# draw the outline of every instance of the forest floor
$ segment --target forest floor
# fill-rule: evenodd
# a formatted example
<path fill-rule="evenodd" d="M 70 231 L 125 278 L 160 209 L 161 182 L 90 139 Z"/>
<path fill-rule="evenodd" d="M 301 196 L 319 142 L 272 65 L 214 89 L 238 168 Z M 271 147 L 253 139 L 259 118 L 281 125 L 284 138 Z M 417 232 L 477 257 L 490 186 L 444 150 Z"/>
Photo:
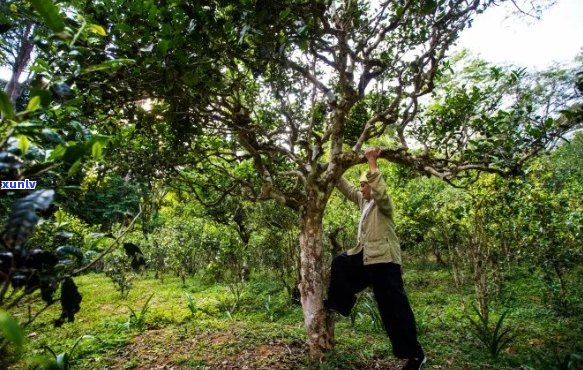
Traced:
<path fill-rule="evenodd" d="M 184 287 L 179 278 L 166 276 L 163 283 L 149 273 L 135 278 L 127 297 L 122 298 L 109 278 L 102 274 L 92 273 L 76 279 L 83 297 L 82 307 L 74 323 L 67 323 L 60 328 L 52 328 L 52 322 L 58 315 L 59 307 L 52 307 L 41 315 L 27 329 L 28 343 L 22 359 L 14 368 L 25 368 L 32 358 L 49 355 L 48 347 L 56 354 L 67 353 L 74 369 L 180 369 L 297 370 L 400 369 L 402 362 L 392 356 L 391 347 L 377 320 L 374 303 L 365 293 L 350 318 L 339 319 L 336 324 L 336 348 L 321 361 L 311 361 L 308 357 L 301 307 L 291 304 L 280 283 L 268 275 L 252 276 L 251 281 L 239 287 L 239 300 L 230 285 L 204 283 L 204 279 L 195 277 L 187 280 Z M 574 353 L 583 350 L 583 311 L 579 305 L 568 315 L 559 315 L 544 303 L 544 287 L 536 277 L 527 271 L 515 271 L 514 276 L 508 276 L 504 290 L 492 304 L 492 316 L 496 321 L 506 309 L 510 310 L 502 325 L 509 328 L 515 338 L 494 358 L 479 340 L 467 317 L 476 316 L 471 309 L 472 295 L 471 287 L 461 291 L 453 286 L 449 270 L 418 262 L 405 271 L 404 280 L 416 315 L 420 341 L 425 347 L 429 360 L 425 369 L 561 369 L 563 361 L 567 370 Z M 28 316 L 28 309 L 23 306 L 18 319 L 22 321 Z M 72 348 L 78 338 L 79 345 Z"/>

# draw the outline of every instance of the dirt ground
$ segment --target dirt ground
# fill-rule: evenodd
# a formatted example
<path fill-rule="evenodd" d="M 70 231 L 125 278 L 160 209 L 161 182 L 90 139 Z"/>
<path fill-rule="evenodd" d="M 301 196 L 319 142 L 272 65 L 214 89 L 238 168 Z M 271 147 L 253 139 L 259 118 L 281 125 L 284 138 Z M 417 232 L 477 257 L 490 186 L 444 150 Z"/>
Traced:
<path fill-rule="evenodd" d="M 305 343 L 299 340 L 288 343 L 276 340 L 254 345 L 241 345 L 237 331 L 229 332 L 191 333 L 165 329 L 155 329 L 145 331 L 133 339 L 130 344 L 120 350 L 114 361 L 109 364 L 108 369 L 127 369 L 150 370 L 156 369 L 173 370 L 191 369 L 226 370 L 284 370 L 320 368 L 317 364 L 311 366 L 306 363 L 308 349 Z M 380 370 L 399 369 L 402 365 L 401 361 L 384 358 L 371 359 L 368 363 L 354 364 L 353 369 L 366 370 Z"/>

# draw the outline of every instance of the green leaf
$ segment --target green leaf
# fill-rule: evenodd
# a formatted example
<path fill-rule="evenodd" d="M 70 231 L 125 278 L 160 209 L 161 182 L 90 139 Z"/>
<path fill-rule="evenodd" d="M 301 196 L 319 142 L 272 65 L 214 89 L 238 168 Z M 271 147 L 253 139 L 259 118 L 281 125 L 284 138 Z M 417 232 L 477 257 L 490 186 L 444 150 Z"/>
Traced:
<path fill-rule="evenodd" d="M 69 163 L 70 164 L 74 163 L 82 158 L 86 152 L 85 153 L 84 145 L 81 143 L 77 143 L 79 144 L 72 145 L 68 147 L 67 148 L 63 158 L 65 162 Z"/>
<path fill-rule="evenodd" d="M 49 72 L 50 68 L 49 63 L 45 60 L 41 58 L 36 58 L 34 63 L 29 69 L 30 71 L 39 72 Z M 37 81 L 38 84 L 41 81 Z"/>
<path fill-rule="evenodd" d="M 58 9 L 51 0 L 31 0 L 31 2 L 36 11 L 41 15 L 47 25 L 54 33 L 58 33 L 63 31 L 65 27 L 63 19 L 59 13 Z"/>
<path fill-rule="evenodd" d="M 401 18 L 403 16 L 405 9 L 404 7 L 397 6 L 396 10 L 395 11 L 396 18 Z"/>
<path fill-rule="evenodd" d="M 58 133 L 53 130 L 47 128 L 43 128 L 42 130 L 42 134 L 44 138 L 53 143 L 57 143 L 60 144 L 65 143 L 63 139 Z"/>
<path fill-rule="evenodd" d="M 158 49 L 162 55 L 165 55 L 170 47 L 170 42 L 167 40 L 163 39 L 157 44 Z"/>
<path fill-rule="evenodd" d="M 81 134 L 84 140 L 90 140 L 93 135 L 90 130 L 79 122 L 77 121 L 71 121 L 70 120 L 69 125 L 70 126 L 76 130 L 79 134 Z"/>
<path fill-rule="evenodd" d="M 57 223 L 57 227 L 60 227 L 66 224 L 66 216 L 65 212 L 61 209 L 60 209 L 55 212 L 55 219 Z"/>
<path fill-rule="evenodd" d="M 14 126 L 14 131 L 15 135 L 25 135 L 32 136 L 36 135 L 41 131 L 44 126 L 43 124 L 26 121 L 24 122 L 18 123 L 18 124 Z"/>
<path fill-rule="evenodd" d="M 309 46 L 309 42 L 307 38 L 301 38 L 298 44 L 301 50 L 303 51 L 307 51 Z"/>
<path fill-rule="evenodd" d="M 38 65 L 34 65 L 29 68 L 29 71 L 36 72 L 46 72 L 46 70 L 41 67 L 38 66 Z"/>
<path fill-rule="evenodd" d="M 110 136 L 106 135 L 92 135 L 91 137 L 91 141 L 89 142 L 100 142 L 102 145 L 106 145 L 109 141 L 111 138 Z"/>
<path fill-rule="evenodd" d="M 33 112 L 35 111 L 40 107 L 41 103 L 41 97 L 37 95 L 38 96 L 33 96 L 29 101 L 27 105 L 27 111 L 29 112 Z"/>
<path fill-rule="evenodd" d="M 14 119 L 14 112 L 13 107 L 8 96 L 4 91 L 0 90 L 0 113 L 2 113 L 9 119 Z"/>
<path fill-rule="evenodd" d="M 421 13 L 422 15 L 426 15 L 431 13 L 434 12 L 437 6 L 437 4 L 435 1 L 431 0 L 427 1 L 424 2 L 426 3 L 422 6 L 421 10 Z"/>
<path fill-rule="evenodd" d="M 87 29 L 93 32 L 105 37 L 107 34 L 105 30 L 102 26 L 94 24 L 90 24 L 92 25 L 87 26 Z"/>
<path fill-rule="evenodd" d="M 92 146 L 92 157 L 95 159 L 99 159 L 102 157 L 103 153 L 103 145 L 101 142 L 97 141 Z"/>
<path fill-rule="evenodd" d="M 155 293 L 152 293 L 143 305 L 142 308 L 141 313 L 141 317 L 144 317 L 147 312 L 148 311 L 150 306 L 149 303 L 152 298 L 154 294 Z"/>
<path fill-rule="evenodd" d="M 82 162 L 80 158 L 79 160 L 75 161 L 68 171 L 68 176 L 72 176 L 79 171 L 82 165 Z"/>
<path fill-rule="evenodd" d="M 115 59 L 97 65 L 93 65 L 86 68 L 81 74 L 85 74 L 100 71 L 114 70 L 119 68 L 125 65 L 134 64 L 136 60 L 130 59 Z"/>
<path fill-rule="evenodd" d="M 49 154 L 48 160 L 58 160 L 62 158 L 66 154 L 67 148 L 66 146 L 62 145 L 57 145 L 54 150 L 53 149 L 50 155 Z"/>
<path fill-rule="evenodd" d="M 27 136 L 21 135 L 18 139 L 18 146 L 22 154 L 22 155 L 26 154 L 30 146 L 30 142 Z"/>
<path fill-rule="evenodd" d="M 30 93 L 31 97 L 36 97 L 38 98 L 41 105 L 42 106 L 46 108 L 47 107 L 48 107 L 51 101 L 51 94 L 48 90 L 35 88 L 31 88 Z"/>
<path fill-rule="evenodd" d="M 24 343 L 25 338 L 24 333 L 22 329 L 19 325 L 17 321 L 5 311 L 0 311 L 0 332 L 1 336 L 5 338 L 10 342 L 14 344 L 18 349 L 21 349 Z"/>
<path fill-rule="evenodd" d="M 55 252 L 59 259 L 64 259 L 70 257 L 75 257 L 77 261 L 78 264 L 81 264 L 83 260 L 84 255 L 78 247 L 71 245 L 65 245 L 58 248 L 57 248 Z"/>
<path fill-rule="evenodd" d="M 68 354 L 64 352 L 56 356 L 56 360 L 58 367 L 62 369 L 66 369 L 69 367 L 65 366 L 68 364 Z"/>

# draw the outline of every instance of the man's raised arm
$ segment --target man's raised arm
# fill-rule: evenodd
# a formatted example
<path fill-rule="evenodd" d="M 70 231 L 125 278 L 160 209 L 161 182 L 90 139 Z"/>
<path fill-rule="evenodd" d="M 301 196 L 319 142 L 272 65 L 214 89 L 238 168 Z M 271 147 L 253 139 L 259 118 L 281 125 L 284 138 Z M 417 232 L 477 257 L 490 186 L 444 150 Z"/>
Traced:
<path fill-rule="evenodd" d="M 365 150 L 365 156 L 367 159 L 369 170 L 366 175 L 370 186 L 371 186 L 372 196 L 380 210 L 385 214 L 392 217 L 394 207 L 391 199 L 386 190 L 386 184 L 378 169 L 377 161 L 381 150 L 378 148 L 369 148 Z"/>
<path fill-rule="evenodd" d="M 358 206 L 360 201 L 359 196 L 361 197 L 362 196 L 359 191 L 358 188 L 353 185 L 347 180 L 343 177 L 341 177 L 338 181 L 336 185 L 342 194 L 351 201 L 357 204 Z"/>

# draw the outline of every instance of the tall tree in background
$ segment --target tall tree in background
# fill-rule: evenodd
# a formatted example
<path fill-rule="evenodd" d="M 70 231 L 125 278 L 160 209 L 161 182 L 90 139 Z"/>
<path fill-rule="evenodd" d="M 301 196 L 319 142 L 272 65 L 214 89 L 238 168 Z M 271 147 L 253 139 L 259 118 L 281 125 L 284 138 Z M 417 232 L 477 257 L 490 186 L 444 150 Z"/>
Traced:
<path fill-rule="evenodd" d="M 21 77 L 30 63 L 34 46 L 34 30 L 35 24 L 32 17 L 28 14 L 29 10 L 21 4 L 18 7 L 16 3 L 7 2 L 0 5 L 0 10 L 3 14 L 0 18 L 0 34 L 3 40 L 0 43 L 0 64 L 9 66 L 12 72 L 11 77 L 7 82 L 4 89 L 13 105 L 21 92 L 19 81 Z M 9 14 L 9 16 L 4 15 Z"/>

